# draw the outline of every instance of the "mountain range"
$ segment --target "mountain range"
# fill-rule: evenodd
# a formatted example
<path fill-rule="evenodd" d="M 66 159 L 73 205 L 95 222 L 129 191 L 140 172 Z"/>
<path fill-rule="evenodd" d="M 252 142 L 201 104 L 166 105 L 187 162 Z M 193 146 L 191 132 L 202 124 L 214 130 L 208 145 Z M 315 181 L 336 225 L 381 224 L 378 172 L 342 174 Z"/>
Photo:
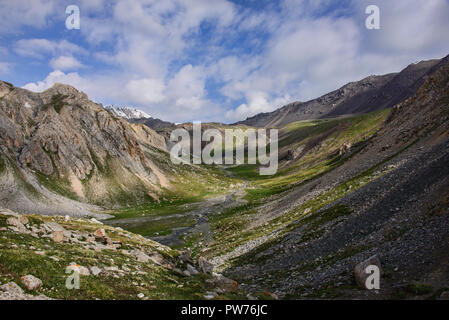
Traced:
<path fill-rule="evenodd" d="M 360 114 L 390 108 L 412 95 L 422 84 L 432 70 L 441 60 L 435 59 L 436 60 L 423 61 L 416 63 L 410 65 L 401 72 L 378 76 L 370 76 L 359 81 L 350 83 L 338 89 L 313 100 L 306 102 L 294 102 L 272 112 L 259 114 L 237 123 L 258 127 L 278 127 L 292 122 L 306 120 L 328 118 L 351 114 Z"/>
<path fill-rule="evenodd" d="M 57 281 L 59 262 L 82 261 L 87 267 L 105 270 L 98 278 L 90 271 L 85 275 L 91 287 L 82 298 L 136 297 L 140 289 L 151 296 L 150 287 L 157 286 L 154 297 L 281 299 L 435 299 L 448 295 L 449 253 L 449 61 L 448 57 L 415 63 L 398 73 L 365 78 L 309 102 L 295 102 L 270 113 L 263 113 L 232 125 L 209 123 L 204 128 L 279 128 L 279 170 L 274 176 L 259 176 L 257 164 L 226 166 L 174 164 L 170 161 L 168 136 L 171 128 L 180 127 L 191 130 L 191 123 L 176 125 L 152 118 L 138 110 L 102 106 L 89 100 L 86 94 L 68 85 L 58 84 L 39 94 L 0 81 L 0 227 L 1 233 L 0 278 L 20 282 L 20 275 L 32 269 L 42 279 L 40 288 L 30 292 L 54 298 L 79 297 L 62 288 L 51 291 Z M 362 266 L 373 264 L 381 269 L 381 290 L 366 290 Z M 126 283 L 120 274 L 123 266 L 130 270 L 134 284 Z M 105 220 L 103 230 L 97 220 L 77 219 L 73 216 Z M 114 272 L 120 286 L 108 281 Z M 30 256 L 33 266 L 22 259 Z M 10 246 L 20 242 L 20 249 Z"/>

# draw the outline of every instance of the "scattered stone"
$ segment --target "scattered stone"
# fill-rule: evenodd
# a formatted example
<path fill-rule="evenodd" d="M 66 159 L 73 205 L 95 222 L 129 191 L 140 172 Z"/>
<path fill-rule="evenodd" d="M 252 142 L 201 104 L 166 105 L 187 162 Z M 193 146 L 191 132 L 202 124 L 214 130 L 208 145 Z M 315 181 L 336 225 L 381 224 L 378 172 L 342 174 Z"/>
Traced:
<path fill-rule="evenodd" d="M 80 275 L 89 276 L 90 274 L 90 273 L 89 269 L 83 266 L 81 266 L 75 263 L 76 262 L 71 262 L 69 266 L 67 267 L 74 271 L 79 273 Z"/>
<path fill-rule="evenodd" d="M 54 242 L 58 243 L 62 242 L 64 237 L 63 232 L 64 231 L 55 231 L 51 233 L 53 234 L 52 235 L 51 237 Z"/>
<path fill-rule="evenodd" d="M 68 230 L 64 230 L 63 233 L 63 237 L 68 238 L 66 239 L 70 239 L 72 236 L 72 232 Z"/>
<path fill-rule="evenodd" d="M 191 265 L 189 264 L 187 264 L 187 271 L 192 275 L 198 275 L 199 273 L 197 269 Z"/>
<path fill-rule="evenodd" d="M 43 284 L 41 280 L 36 277 L 32 275 L 26 275 L 21 278 L 21 281 L 28 291 L 37 290 L 41 288 Z"/>
<path fill-rule="evenodd" d="M 28 224 L 29 222 L 28 218 L 26 216 L 22 215 L 19 217 L 20 224 L 21 223 L 24 225 Z"/>
<path fill-rule="evenodd" d="M 146 296 L 142 293 L 140 293 L 136 296 L 140 299 L 142 299 Z"/>
<path fill-rule="evenodd" d="M 92 218 L 89 220 L 93 223 L 99 224 L 103 225 L 103 223 L 94 218 Z"/>
<path fill-rule="evenodd" d="M 91 267 L 90 268 L 91 273 L 94 277 L 95 276 L 99 275 L 102 271 L 103 270 L 98 267 L 94 266 L 93 266 Z"/>
<path fill-rule="evenodd" d="M 47 230 L 51 232 L 60 231 L 64 231 L 64 228 L 62 226 L 55 222 L 45 222 L 43 225 Z"/>
<path fill-rule="evenodd" d="M 105 230 L 102 228 L 98 229 L 93 233 L 94 238 L 95 236 L 95 241 L 105 244 L 110 244 L 111 242 L 111 241 L 108 237 Z"/>
<path fill-rule="evenodd" d="M 163 266 L 167 265 L 166 261 L 165 260 L 162 255 L 156 252 L 149 257 L 154 263 L 158 265 Z"/>
<path fill-rule="evenodd" d="M 366 280 L 370 274 L 366 274 L 366 268 L 371 265 L 374 265 L 378 267 L 381 272 L 381 264 L 380 259 L 378 255 L 375 255 L 357 265 L 354 270 L 355 279 L 358 285 L 362 288 L 366 289 Z"/>
<path fill-rule="evenodd" d="M 181 252 L 180 253 L 179 258 L 182 262 L 187 263 L 189 263 L 193 264 L 194 262 L 194 261 L 191 256 L 190 254 L 191 253 L 187 251 L 183 251 Z"/>
<path fill-rule="evenodd" d="M 146 254 L 143 252 L 139 250 L 134 250 L 130 253 L 137 259 L 137 261 L 141 262 L 146 263 L 150 260 L 150 257 Z"/>
<path fill-rule="evenodd" d="M 20 295 L 24 293 L 21 287 L 16 284 L 15 282 L 10 282 L 1 286 L 0 287 L 0 291 L 8 292 L 13 294 L 17 294 Z"/>
<path fill-rule="evenodd" d="M 200 271 L 205 274 L 212 274 L 214 269 L 214 265 L 205 259 L 206 258 L 201 257 L 198 259 L 198 263 Z"/>
<path fill-rule="evenodd" d="M 206 280 L 206 285 L 210 288 L 219 288 L 227 292 L 234 292 L 238 291 L 238 282 L 234 280 L 227 278 L 222 275 L 218 274 L 214 274 L 212 278 Z"/>
<path fill-rule="evenodd" d="M 13 226 L 17 228 L 20 228 L 25 227 L 23 225 L 18 218 L 10 217 L 11 218 L 7 218 L 6 222 L 9 226 Z"/>
<path fill-rule="evenodd" d="M 64 219 L 66 222 L 70 220 L 70 216 L 69 215 L 65 215 Z"/>
<path fill-rule="evenodd" d="M 106 238 L 107 236 L 107 235 L 104 229 L 102 228 L 98 229 L 92 234 L 97 238 Z"/>
<path fill-rule="evenodd" d="M 188 277 L 192 276 L 191 275 L 189 271 L 188 270 L 184 270 L 183 272 L 183 276 L 184 275 Z"/>

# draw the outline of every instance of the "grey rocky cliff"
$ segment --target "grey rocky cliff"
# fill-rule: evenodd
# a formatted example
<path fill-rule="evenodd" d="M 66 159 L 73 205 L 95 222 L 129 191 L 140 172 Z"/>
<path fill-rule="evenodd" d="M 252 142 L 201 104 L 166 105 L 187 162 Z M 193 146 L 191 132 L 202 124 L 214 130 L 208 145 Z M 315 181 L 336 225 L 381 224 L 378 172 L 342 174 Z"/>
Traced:
<path fill-rule="evenodd" d="M 51 88 L 41 93 L 35 93 L 15 87 L 5 82 L 0 81 L 0 146 L 2 162 L 9 162 L 8 167 L 25 175 L 31 174 L 65 182 L 79 200 L 94 200 L 91 202 L 99 202 L 108 197 L 111 172 L 121 180 L 116 183 L 120 192 L 132 189 L 137 186 L 144 192 L 154 194 L 161 186 L 170 187 L 163 173 L 163 168 L 159 168 L 153 163 L 150 153 L 152 148 L 166 152 L 165 142 L 164 138 L 151 129 L 142 125 L 128 123 L 125 119 L 117 117 L 100 105 L 90 101 L 87 95 L 68 85 L 56 84 Z M 88 194 L 90 189 L 94 195 Z"/>

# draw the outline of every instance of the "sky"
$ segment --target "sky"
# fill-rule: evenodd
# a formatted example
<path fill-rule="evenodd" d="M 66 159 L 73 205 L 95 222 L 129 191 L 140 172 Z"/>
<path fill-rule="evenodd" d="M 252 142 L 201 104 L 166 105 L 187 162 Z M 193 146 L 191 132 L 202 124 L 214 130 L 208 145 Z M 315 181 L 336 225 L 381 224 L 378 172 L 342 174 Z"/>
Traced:
<path fill-rule="evenodd" d="M 427 59 L 440 58 L 449 54 L 449 0 L 282 0 L 278 1 L 260 0 L 233 1 L 224 0 L 0 0 L 0 79 L 39 93 L 49 88 L 56 82 L 69 84 L 88 94 L 89 98 L 98 103 L 131 106 L 140 109 L 157 118 L 174 122 L 197 121 L 215 121 L 231 123 L 259 113 L 272 111 L 290 102 L 310 100 L 340 87 L 348 82 L 360 80 L 370 75 L 398 72 L 411 63 Z M 365 23 L 368 16 L 365 11 L 368 5 L 377 5 L 380 10 L 380 30 L 367 29 Z M 80 29 L 66 29 L 66 8 L 70 5 L 77 5 L 80 11 Z"/>

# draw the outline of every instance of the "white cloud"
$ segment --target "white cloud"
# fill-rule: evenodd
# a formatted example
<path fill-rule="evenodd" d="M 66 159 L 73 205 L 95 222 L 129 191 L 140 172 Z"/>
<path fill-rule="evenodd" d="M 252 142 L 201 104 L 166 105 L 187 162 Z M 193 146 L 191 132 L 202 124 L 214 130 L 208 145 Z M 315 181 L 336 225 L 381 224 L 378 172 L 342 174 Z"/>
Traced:
<path fill-rule="evenodd" d="M 269 2 L 263 10 L 247 8 L 226 0 L 117 0 L 110 2 L 102 0 L 79 0 L 82 17 L 81 34 L 90 46 L 90 52 L 71 42 L 40 39 L 22 39 L 13 44 L 14 53 L 33 59 L 48 59 L 51 66 L 57 70 L 51 73 L 42 82 L 27 84 L 28 89 L 43 90 L 56 81 L 74 85 L 99 101 L 133 104 L 153 115 L 177 122 L 199 118 L 223 121 L 223 114 L 230 121 L 240 120 L 257 113 L 270 111 L 294 100 L 307 100 L 369 75 L 398 71 L 412 61 L 442 56 L 449 53 L 449 5 L 447 0 L 377 0 L 381 10 L 381 31 L 368 31 L 365 27 L 365 10 L 368 0 L 349 0 L 337 10 L 334 0 L 283 0 L 278 3 Z M 80 56 L 88 54 L 109 66 L 108 72 L 98 73 L 94 66 L 84 69 L 83 75 L 62 72 L 82 67 Z M 38 13 L 37 23 L 41 28 L 47 24 L 49 15 L 56 7 L 52 1 L 36 0 L 48 9 Z M 0 9 L 4 7 L 14 13 L 15 7 L 25 6 L 25 2 L 19 1 L 17 6 L 0 0 Z M 17 18 L 16 27 L 31 24 Z M 203 25 L 207 25 L 207 35 L 203 35 Z M 4 24 L 0 20 L 0 33 Z M 217 104 L 225 99 L 224 105 Z M 216 97 L 217 92 L 223 96 Z"/>
<path fill-rule="evenodd" d="M 27 57 L 41 59 L 46 55 L 62 55 L 85 54 L 89 53 L 83 48 L 66 40 L 56 41 L 52 41 L 45 39 L 40 39 L 36 38 L 34 39 L 22 39 L 17 41 L 14 45 L 13 50 L 18 54 L 22 56 Z"/>
<path fill-rule="evenodd" d="M 142 105 L 148 105 L 161 102 L 166 98 L 164 94 L 165 88 L 165 84 L 159 79 L 154 79 L 146 78 L 148 79 L 133 80 L 129 81 L 125 88 L 129 98 L 133 102 Z"/>
<path fill-rule="evenodd" d="M 68 84 L 73 86 L 81 90 L 87 86 L 84 79 L 80 77 L 78 73 L 70 73 L 66 74 L 61 71 L 57 70 L 50 73 L 43 81 L 39 81 L 35 83 L 29 83 L 23 86 L 23 88 L 31 91 L 38 92 L 42 92 L 52 87 L 55 83 L 59 83 Z"/>
<path fill-rule="evenodd" d="M 27 0 L 16 0 L 12 1 L 6 0 L 2 0 L 0 3 L 0 34 L 9 34 L 18 32 L 24 26 L 39 28 L 39 29 L 47 26 L 49 18 L 54 14 L 58 3 L 51 0 L 35 0 L 31 1 Z"/>
<path fill-rule="evenodd" d="M 63 71 L 77 69 L 83 67 L 83 64 L 82 64 L 76 59 L 72 56 L 62 56 L 53 59 L 50 61 L 50 65 L 53 69 L 57 70 L 61 70 Z"/>
<path fill-rule="evenodd" d="M 248 103 L 242 104 L 234 110 L 230 110 L 225 114 L 227 121 L 236 121 L 243 120 L 248 117 L 253 116 L 259 113 L 273 111 L 278 108 L 289 102 L 291 98 L 287 95 L 273 100 L 269 100 L 267 92 L 257 91 L 247 93 L 247 99 Z"/>

